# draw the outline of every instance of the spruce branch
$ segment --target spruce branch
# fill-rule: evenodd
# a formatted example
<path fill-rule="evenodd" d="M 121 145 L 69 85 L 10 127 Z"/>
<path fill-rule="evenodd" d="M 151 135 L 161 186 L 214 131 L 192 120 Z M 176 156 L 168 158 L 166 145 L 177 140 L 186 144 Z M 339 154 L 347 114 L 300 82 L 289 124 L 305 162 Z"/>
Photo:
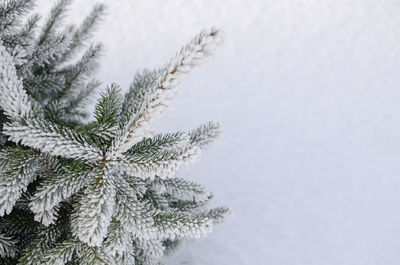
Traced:
<path fill-rule="evenodd" d="M 69 59 L 80 50 L 80 48 L 84 46 L 87 41 L 93 36 L 93 33 L 96 29 L 98 25 L 101 21 L 105 14 L 105 6 L 101 4 L 97 4 L 92 10 L 91 12 L 85 19 L 79 27 L 73 32 L 72 39 L 68 47 L 68 49 L 64 52 L 60 61 L 63 62 Z"/>
<path fill-rule="evenodd" d="M 112 178 L 112 174 L 108 168 L 104 167 L 100 175 L 95 178 L 92 178 L 86 187 L 76 206 L 76 212 L 73 216 L 73 234 L 81 241 L 91 246 L 101 246 L 102 242 L 106 235 L 108 227 L 111 221 L 113 211 L 115 204 L 115 187 Z"/>
<path fill-rule="evenodd" d="M 165 178 L 173 176 L 175 172 L 183 166 L 193 162 L 200 155 L 200 149 L 198 146 L 191 144 L 190 134 L 179 132 L 171 134 L 161 134 L 157 135 L 152 138 L 147 138 L 136 144 L 119 158 L 112 158 L 109 161 L 123 172 L 127 172 L 132 175 L 136 175 L 144 179 L 148 178 L 153 179 L 156 175 Z"/>
<path fill-rule="evenodd" d="M 122 226 L 126 228 L 129 232 L 137 238 L 149 239 L 155 237 L 153 226 L 154 226 L 154 222 L 153 217 L 155 213 L 154 209 L 147 203 L 139 200 L 137 194 L 133 188 L 122 178 L 120 178 L 118 188 L 117 188 L 115 209 L 113 215 L 115 219 L 120 222 Z"/>
<path fill-rule="evenodd" d="M 113 150 L 115 154 L 123 153 L 133 146 L 133 145 L 149 135 L 152 123 L 170 106 L 172 100 L 177 92 L 177 87 L 186 75 L 203 62 L 207 58 L 213 54 L 215 47 L 221 40 L 219 31 L 212 27 L 211 29 L 203 31 L 194 38 L 163 68 L 157 72 L 157 79 L 147 92 L 139 109 L 129 120 L 126 124 L 118 138 L 113 142 Z"/>
<path fill-rule="evenodd" d="M 72 165 L 60 174 L 44 179 L 43 181 L 32 198 L 29 205 L 31 210 L 35 213 L 35 220 L 40 222 L 47 226 L 48 225 L 54 223 L 56 216 L 56 208 L 60 202 L 69 198 L 82 189 L 91 178 L 98 176 L 102 172 L 97 168 L 89 168 L 84 165 Z"/>
<path fill-rule="evenodd" d="M 82 250 L 79 254 L 80 258 L 80 263 L 78 264 L 85 265 L 120 265 L 115 263 L 115 260 L 104 251 L 104 248 L 96 247 L 91 247 L 86 245 L 82 245 Z"/>
<path fill-rule="evenodd" d="M 98 65 L 98 59 L 101 53 L 103 47 L 99 42 L 98 44 L 90 46 L 85 53 L 77 63 L 63 68 L 59 71 L 65 76 L 66 83 L 64 88 L 56 95 L 56 100 L 60 100 L 68 103 L 69 100 L 76 98 L 76 95 L 80 93 L 80 89 L 91 74 L 97 69 Z"/>
<path fill-rule="evenodd" d="M 189 139 L 187 134 L 182 132 L 175 132 L 177 133 L 162 134 L 158 134 L 151 138 L 146 138 L 139 142 L 126 152 L 124 153 L 125 157 L 128 157 L 136 155 L 144 155 L 153 156 L 157 154 L 162 151 L 165 151 L 177 149 L 188 144 Z"/>
<path fill-rule="evenodd" d="M 128 174 L 137 176 L 143 179 L 153 179 L 157 176 L 164 178 L 173 177 L 176 171 L 180 169 L 181 167 L 189 164 L 197 159 L 200 153 L 200 148 L 189 145 L 176 148 L 172 150 L 166 150 L 155 153 L 150 152 L 145 154 L 136 153 L 132 154 L 127 154 L 123 159 L 115 160 L 110 160 L 109 163 L 120 171 Z"/>
<path fill-rule="evenodd" d="M 43 44 L 47 39 L 50 36 L 56 31 L 57 27 L 61 24 L 67 10 L 67 6 L 73 2 L 70 0 L 58 0 L 58 1 L 53 7 L 51 10 L 49 15 L 38 38 L 38 42 L 37 42 L 39 46 Z"/>
<path fill-rule="evenodd" d="M 107 87 L 106 91 L 101 94 L 101 97 L 95 107 L 94 114 L 95 120 L 87 125 L 76 129 L 77 131 L 85 134 L 89 136 L 94 142 L 98 143 L 99 148 L 106 149 L 117 134 L 118 129 L 117 125 L 119 121 L 120 107 L 122 100 L 120 93 L 120 89 L 117 85 L 113 84 L 109 87 Z"/>
<path fill-rule="evenodd" d="M 217 123 L 212 122 L 208 122 L 208 123 L 202 125 L 197 128 L 189 133 L 190 141 L 190 143 L 199 147 L 203 149 L 211 143 L 221 134 L 221 130 L 219 124 Z"/>
<path fill-rule="evenodd" d="M 30 244 L 23 256 L 19 260 L 18 265 L 43 265 L 43 258 L 57 243 L 60 239 L 64 237 L 69 227 L 67 220 L 61 220 L 56 223 L 52 225 L 41 230 L 34 240 Z"/>
<path fill-rule="evenodd" d="M 157 228 L 157 232 L 158 238 L 163 239 L 171 239 L 173 240 L 181 237 L 194 239 L 199 238 L 206 235 L 212 231 L 213 224 L 211 219 L 206 216 L 194 216 L 175 211 L 168 211 L 166 212 L 162 212 L 158 214 L 154 217 L 155 227 Z"/>
<path fill-rule="evenodd" d="M 3 45 L 7 47 L 14 58 L 16 65 L 26 64 L 26 57 L 30 55 L 32 47 L 34 43 L 33 39 L 34 37 L 34 32 L 37 27 L 37 23 L 40 17 L 36 14 L 29 17 L 29 18 L 24 24 L 18 32 L 10 31 L 4 31 L 0 33 Z M 15 57 L 22 57 L 19 60 Z M 19 56 L 15 56 L 16 53 Z"/>
<path fill-rule="evenodd" d="M 23 26 L 21 31 L 17 33 L 18 37 L 24 40 L 24 42 L 18 43 L 22 46 L 26 46 L 28 43 L 28 47 L 29 47 L 33 44 L 33 40 L 35 36 L 35 33 L 38 27 L 38 23 L 41 17 L 39 14 L 32 14 L 27 20 Z"/>
<path fill-rule="evenodd" d="M 183 166 L 195 161 L 200 154 L 200 150 L 208 145 L 218 136 L 220 132 L 218 124 L 210 122 L 188 133 L 177 132 L 179 133 L 157 135 L 152 138 L 147 138 L 136 144 L 130 149 L 124 153 L 122 157 L 109 161 L 115 164 L 123 172 L 129 172 L 129 174 L 138 175 L 143 178 L 153 178 L 159 176 L 166 178 L 174 176 L 175 172 Z"/>
<path fill-rule="evenodd" d="M 120 88 L 116 84 L 112 84 L 111 86 L 107 88 L 105 92 L 101 94 L 101 98 L 96 105 L 95 109 L 94 114 L 97 124 L 102 124 L 107 125 L 114 126 L 118 123 L 119 119 L 120 112 L 120 108 L 122 100 L 120 93 Z"/>
<path fill-rule="evenodd" d="M 50 155 L 80 160 L 86 162 L 97 162 L 102 160 L 101 151 L 91 143 L 90 139 L 83 135 L 69 128 L 41 119 L 35 120 L 25 120 L 21 123 L 15 122 L 5 124 L 4 129 L 5 134 L 8 135 L 10 140 L 39 150 Z"/>
<path fill-rule="evenodd" d="M 0 195 L 1 193 L 0 202 L 0 216 L 10 213 L 17 201 L 21 196 L 22 193 L 26 191 L 28 185 L 37 178 L 36 174 L 39 168 L 39 160 L 35 153 L 29 152 L 17 147 L 8 147 L 0 150 Z"/>
<path fill-rule="evenodd" d="M 153 239 L 151 240 L 144 240 L 136 239 L 135 242 L 135 248 L 136 256 L 138 256 L 138 263 L 143 265 L 158 264 L 158 263 L 163 255 L 164 251 L 165 248 L 160 240 Z"/>
<path fill-rule="evenodd" d="M 151 188 L 147 189 L 146 194 L 145 193 L 146 198 L 151 204 L 154 208 L 162 210 L 168 209 L 170 207 L 168 199 L 162 194 L 161 194 L 150 187 Z"/>
<path fill-rule="evenodd" d="M 32 223 L 32 217 L 30 214 L 26 214 L 28 212 L 23 211 L 25 214 L 21 214 L 21 211 L 12 211 L 10 214 L 1 218 L 0 229 L 2 233 L 7 233 L 7 235 L 12 236 L 16 238 L 20 237 L 22 235 L 28 237 L 32 237 L 32 235 L 36 235 L 40 230 L 37 223 Z M 17 204 L 18 206 L 18 201 Z"/>
<path fill-rule="evenodd" d="M 108 230 L 107 237 L 103 245 L 107 253 L 113 257 L 118 255 L 123 256 L 125 252 L 129 252 L 132 251 L 133 245 L 133 241 L 131 233 L 118 221 L 114 219 L 110 224 Z"/>
<path fill-rule="evenodd" d="M 101 84 L 101 82 L 95 79 L 93 79 L 88 81 L 83 85 L 81 90 L 77 93 L 75 97 L 71 97 L 68 102 L 69 104 L 65 107 L 66 109 L 66 113 L 69 115 L 75 115 L 76 117 L 73 116 L 76 120 L 78 116 L 81 120 L 87 118 L 88 114 L 86 108 L 87 104 L 89 104 L 89 99 L 94 96 L 93 95 L 96 90 Z M 78 111 L 82 112 L 78 115 L 75 113 Z"/>
<path fill-rule="evenodd" d="M 22 80 L 18 77 L 11 57 L 2 44 L 0 39 L 0 94 L 2 95 L 0 98 L 0 105 L 2 108 L 4 113 L 9 119 L 14 120 L 18 120 L 30 114 L 33 105 L 23 87 Z"/>
<path fill-rule="evenodd" d="M 0 257 L 14 257 L 16 254 L 16 245 L 18 241 L 9 236 L 2 234 L 0 234 Z"/>
<path fill-rule="evenodd" d="M 218 208 L 214 208 L 203 213 L 202 216 L 205 216 L 209 218 L 213 221 L 214 224 L 219 224 L 226 219 L 226 217 L 230 215 L 231 213 L 230 209 L 222 207 L 216 207 Z"/>
<path fill-rule="evenodd" d="M 44 109 L 48 108 L 49 100 L 55 97 L 53 96 L 58 93 L 63 87 L 65 83 L 65 77 L 57 73 L 39 73 L 41 74 L 35 72 L 32 66 L 27 65 L 27 67 L 23 66 L 21 71 L 27 69 L 27 71 L 21 75 L 25 75 L 24 81 L 25 87 L 28 93 L 38 102 L 44 106 Z M 39 70 L 42 71 L 43 69 Z"/>
<path fill-rule="evenodd" d="M 104 13 L 104 6 L 97 5 L 79 27 L 71 26 L 59 31 L 70 0 L 58 0 L 37 36 L 38 15 L 32 15 L 23 25 L 24 17 L 31 8 L 31 0 L 7 0 L 0 4 L 0 30 L 0 56 L 0 172 L 0 262 L 24 265 L 55 264 L 105 264 L 109 265 L 158 264 L 163 256 L 175 249 L 182 241 L 205 235 L 230 212 L 226 208 L 203 209 L 212 194 L 201 185 L 175 177 L 176 171 L 196 158 L 221 132 L 217 123 L 207 123 L 192 131 L 161 134 L 153 134 L 152 123 L 169 107 L 181 80 L 205 59 L 209 57 L 220 40 L 220 32 L 213 28 L 201 32 L 162 68 L 151 71 L 147 70 L 137 73 L 127 93 L 122 97 L 118 86 L 113 84 L 105 89 L 95 107 L 94 120 L 85 120 L 88 116 L 84 106 L 100 84 L 92 76 L 97 67 L 98 58 L 103 47 L 99 44 L 89 46 L 81 58 L 76 58 L 78 52 L 88 41 Z"/>
<path fill-rule="evenodd" d="M 122 105 L 121 116 L 120 128 L 123 129 L 131 123 L 131 119 L 137 115 L 141 110 L 143 103 L 145 100 L 146 96 L 154 85 L 157 80 L 158 76 L 158 71 L 150 71 L 146 69 L 136 73 L 133 81 L 129 88 L 128 92 L 125 95 L 124 100 Z"/>
<path fill-rule="evenodd" d="M 66 264 L 73 259 L 73 258 L 75 254 L 80 252 L 82 244 L 78 241 L 68 240 L 58 243 L 58 244 L 44 255 L 42 258 L 42 264 L 45 265 L 62 265 Z"/>
<path fill-rule="evenodd" d="M 138 264 L 137 259 L 135 256 L 133 249 L 133 247 L 130 249 L 128 249 L 121 254 L 116 254 L 115 258 L 114 256 L 115 262 L 116 264 L 121 265 L 127 265 Z"/>
<path fill-rule="evenodd" d="M 45 41 L 40 45 L 36 46 L 33 52 L 30 56 L 28 62 L 24 66 L 26 72 L 31 71 L 29 74 L 33 76 L 36 71 L 41 71 L 40 67 L 47 67 L 55 63 L 58 59 L 61 53 L 68 50 L 68 45 L 70 41 L 69 36 L 62 34 L 54 34 L 47 37 Z"/>
<path fill-rule="evenodd" d="M 176 178 L 170 178 L 166 179 L 156 178 L 154 182 L 152 182 L 152 188 L 161 191 L 165 194 L 168 195 L 169 199 L 174 198 L 172 199 L 178 200 L 193 201 L 197 203 L 202 203 L 207 201 L 212 198 L 212 193 L 208 191 L 205 187 L 197 183 L 183 179 L 175 177 Z"/>
<path fill-rule="evenodd" d="M 18 26 L 20 19 L 22 16 L 33 8 L 33 1 L 31 0 L 16 0 L 12 1 L 8 0 L 6 0 L 1 3 L 0 4 L 0 32 L 3 32 L 7 30 L 12 27 Z"/>

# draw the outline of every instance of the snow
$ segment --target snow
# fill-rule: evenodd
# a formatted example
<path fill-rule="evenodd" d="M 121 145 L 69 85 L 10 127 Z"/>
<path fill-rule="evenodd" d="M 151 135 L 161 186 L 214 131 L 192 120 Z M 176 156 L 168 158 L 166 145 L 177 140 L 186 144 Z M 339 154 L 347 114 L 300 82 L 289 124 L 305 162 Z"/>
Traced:
<path fill-rule="evenodd" d="M 215 145 L 203 154 L 202 161 L 180 172 L 180 176 L 195 180 L 211 188 L 215 195 L 214 204 L 231 206 L 233 214 L 227 223 L 216 228 L 213 234 L 188 246 L 176 257 L 169 260 L 167 264 L 218 265 L 238 264 L 245 265 L 271 264 L 288 265 L 396 265 L 400 263 L 400 162 L 400 95 L 398 70 L 400 66 L 400 16 L 400 4 L 394 0 L 285 0 L 221 1 L 201 0 L 186 1 L 137 0 L 133 1 L 104 1 L 108 7 L 108 15 L 97 35 L 105 44 L 106 50 L 99 78 L 106 83 L 116 82 L 126 87 L 132 79 L 134 71 L 146 67 L 151 68 L 163 65 L 193 36 L 203 28 L 215 25 L 224 30 L 225 42 L 216 58 L 186 79 L 171 111 L 158 122 L 158 131 L 170 131 L 193 128 L 209 120 L 219 120 L 225 132 Z M 76 1 L 71 8 L 72 21 L 81 21 L 96 1 Z M 40 12 L 46 11 L 52 1 L 39 0 Z"/>

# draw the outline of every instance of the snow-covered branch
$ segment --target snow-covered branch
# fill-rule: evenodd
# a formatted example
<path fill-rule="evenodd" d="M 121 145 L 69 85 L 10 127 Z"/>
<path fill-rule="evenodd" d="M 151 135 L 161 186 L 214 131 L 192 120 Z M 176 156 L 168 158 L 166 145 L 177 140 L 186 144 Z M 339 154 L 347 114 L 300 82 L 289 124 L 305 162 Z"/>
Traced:
<path fill-rule="evenodd" d="M 220 32 L 214 28 L 203 31 L 194 38 L 164 67 L 157 72 L 157 77 L 154 83 L 148 90 L 136 112 L 130 118 L 123 129 L 120 136 L 116 140 L 113 145 L 113 150 L 116 154 L 120 154 L 126 151 L 136 143 L 151 134 L 151 127 L 155 119 L 165 112 L 170 105 L 178 90 L 177 87 L 187 74 L 200 65 L 204 60 L 212 55 L 216 47 L 221 41 Z"/>

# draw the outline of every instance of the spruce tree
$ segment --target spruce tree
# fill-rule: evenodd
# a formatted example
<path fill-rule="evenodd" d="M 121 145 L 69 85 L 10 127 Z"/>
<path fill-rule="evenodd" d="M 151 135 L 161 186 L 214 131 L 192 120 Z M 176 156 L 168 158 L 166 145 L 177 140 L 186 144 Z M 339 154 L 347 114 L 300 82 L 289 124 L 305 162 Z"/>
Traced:
<path fill-rule="evenodd" d="M 159 69 L 138 71 L 126 93 L 115 83 L 102 89 L 99 81 L 94 76 L 103 45 L 89 42 L 104 13 L 104 7 L 98 4 L 80 25 L 64 26 L 63 21 L 69 0 L 61 0 L 56 3 L 43 23 L 38 15 L 29 15 L 34 7 L 32 0 L 7 0 L 0 3 L 0 264 L 40 265 L 47 264 L 116 264 L 159 264 L 164 256 L 174 252 L 181 243 L 205 235 L 230 212 L 225 208 L 205 208 L 212 194 L 199 184 L 175 176 L 176 171 L 196 158 L 221 133 L 218 124 L 210 122 L 188 132 L 154 134 L 153 122 L 168 109 L 182 79 L 211 55 L 221 38 L 218 30 L 214 28 L 202 31 L 185 46 L 165 65 Z M 98 90 L 102 91 L 92 116 L 87 113 L 88 102 Z"/>

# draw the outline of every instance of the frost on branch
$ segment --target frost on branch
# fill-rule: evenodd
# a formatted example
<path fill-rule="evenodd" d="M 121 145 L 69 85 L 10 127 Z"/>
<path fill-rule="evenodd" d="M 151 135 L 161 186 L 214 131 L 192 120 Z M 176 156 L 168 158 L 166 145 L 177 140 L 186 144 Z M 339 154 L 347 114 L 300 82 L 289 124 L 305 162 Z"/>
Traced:
<path fill-rule="evenodd" d="M 13 60 L 0 41 L 0 94 L 2 95 L 0 98 L 0 104 L 5 114 L 11 119 L 17 120 L 29 114 L 30 110 L 31 112 L 32 105 L 28 98 L 27 94 L 23 88 L 22 80 L 17 76 Z"/>
<path fill-rule="evenodd" d="M 204 60 L 212 55 L 216 47 L 221 41 L 220 33 L 216 28 L 210 28 L 212 29 L 203 31 L 194 38 L 165 66 L 157 71 L 156 74 L 151 73 L 151 79 L 145 83 L 150 85 L 145 95 L 141 98 L 140 107 L 135 107 L 136 110 L 128 121 L 123 125 L 125 126 L 120 135 L 116 140 L 113 147 L 113 151 L 117 154 L 123 153 L 136 143 L 149 135 L 153 121 L 160 116 L 171 104 L 172 99 L 176 95 L 178 86 L 185 76 L 201 64 Z M 130 89 L 138 89 L 133 85 Z M 138 78 L 144 78 L 138 75 Z"/>
<path fill-rule="evenodd" d="M 94 162 L 102 159 L 101 153 L 99 149 L 91 144 L 88 138 L 69 128 L 40 119 L 34 120 L 24 120 L 21 122 L 8 123 L 4 125 L 4 132 L 8 135 L 10 140 L 40 150 L 43 152 L 53 156 L 61 156 L 67 158 L 76 159 L 89 162 L 92 161 Z"/>
<path fill-rule="evenodd" d="M 113 177 L 108 168 L 103 168 L 99 175 L 91 179 L 80 198 L 79 202 L 76 206 L 76 212 L 73 217 L 72 223 L 74 235 L 82 241 L 90 246 L 101 246 L 104 238 L 106 237 L 107 229 L 111 221 L 113 211 L 115 203 L 115 186 L 113 182 Z"/>
<path fill-rule="evenodd" d="M 22 194 L 22 193 L 26 191 L 28 186 L 37 176 L 37 172 L 40 166 L 37 155 L 29 150 L 25 150 L 20 148 L 14 148 L 11 147 L 0 150 L 0 216 L 10 213 L 15 204 Z"/>
<path fill-rule="evenodd" d="M 177 53 L 163 68 L 138 72 L 126 93 L 117 85 L 102 86 L 94 76 L 103 45 L 91 43 L 90 39 L 104 12 L 104 6 L 98 4 L 80 26 L 62 26 L 70 0 L 58 0 L 43 24 L 37 14 L 27 16 L 33 5 L 32 0 L 8 0 L 0 3 L 0 236 L 0 264 L 36 265 L 51 264 L 151 265 L 160 263 L 163 257 L 175 251 L 183 242 L 205 236 L 229 214 L 229 210 L 222 208 L 206 209 L 212 194 L 202 185 L 176 177 L 179 169 L 195 161 L 221 132 L 218 123 L 208 122 L 189 132 L 155 133 L 152 129 L 154 121 L 169 107 L 178 90 L 178 86 L 185 76 L 213 54 L 216 45 L 220 43 L 220 32 L 214 28 L 202 31 Z M 92 116 L 88 115 L 86 106 L 99 87 L 103 89 Z"/>
<path fill-rule="evenodd" d="M 52 175 L 43 180 L 43 181 L 37 189 L 29 204 L 30 208 L 35 214 L 35 220 L 41 222 L 46 226 L 54 223 L 56 217 L 56 207 L 63 201 L 69 198 L 81 190 L 91 178 L 95 177 L 101 174 L 101 170 L 89 170 L 84 166 L 74 165 L 65 169 L 61 172 L 52 172 Z"/>

